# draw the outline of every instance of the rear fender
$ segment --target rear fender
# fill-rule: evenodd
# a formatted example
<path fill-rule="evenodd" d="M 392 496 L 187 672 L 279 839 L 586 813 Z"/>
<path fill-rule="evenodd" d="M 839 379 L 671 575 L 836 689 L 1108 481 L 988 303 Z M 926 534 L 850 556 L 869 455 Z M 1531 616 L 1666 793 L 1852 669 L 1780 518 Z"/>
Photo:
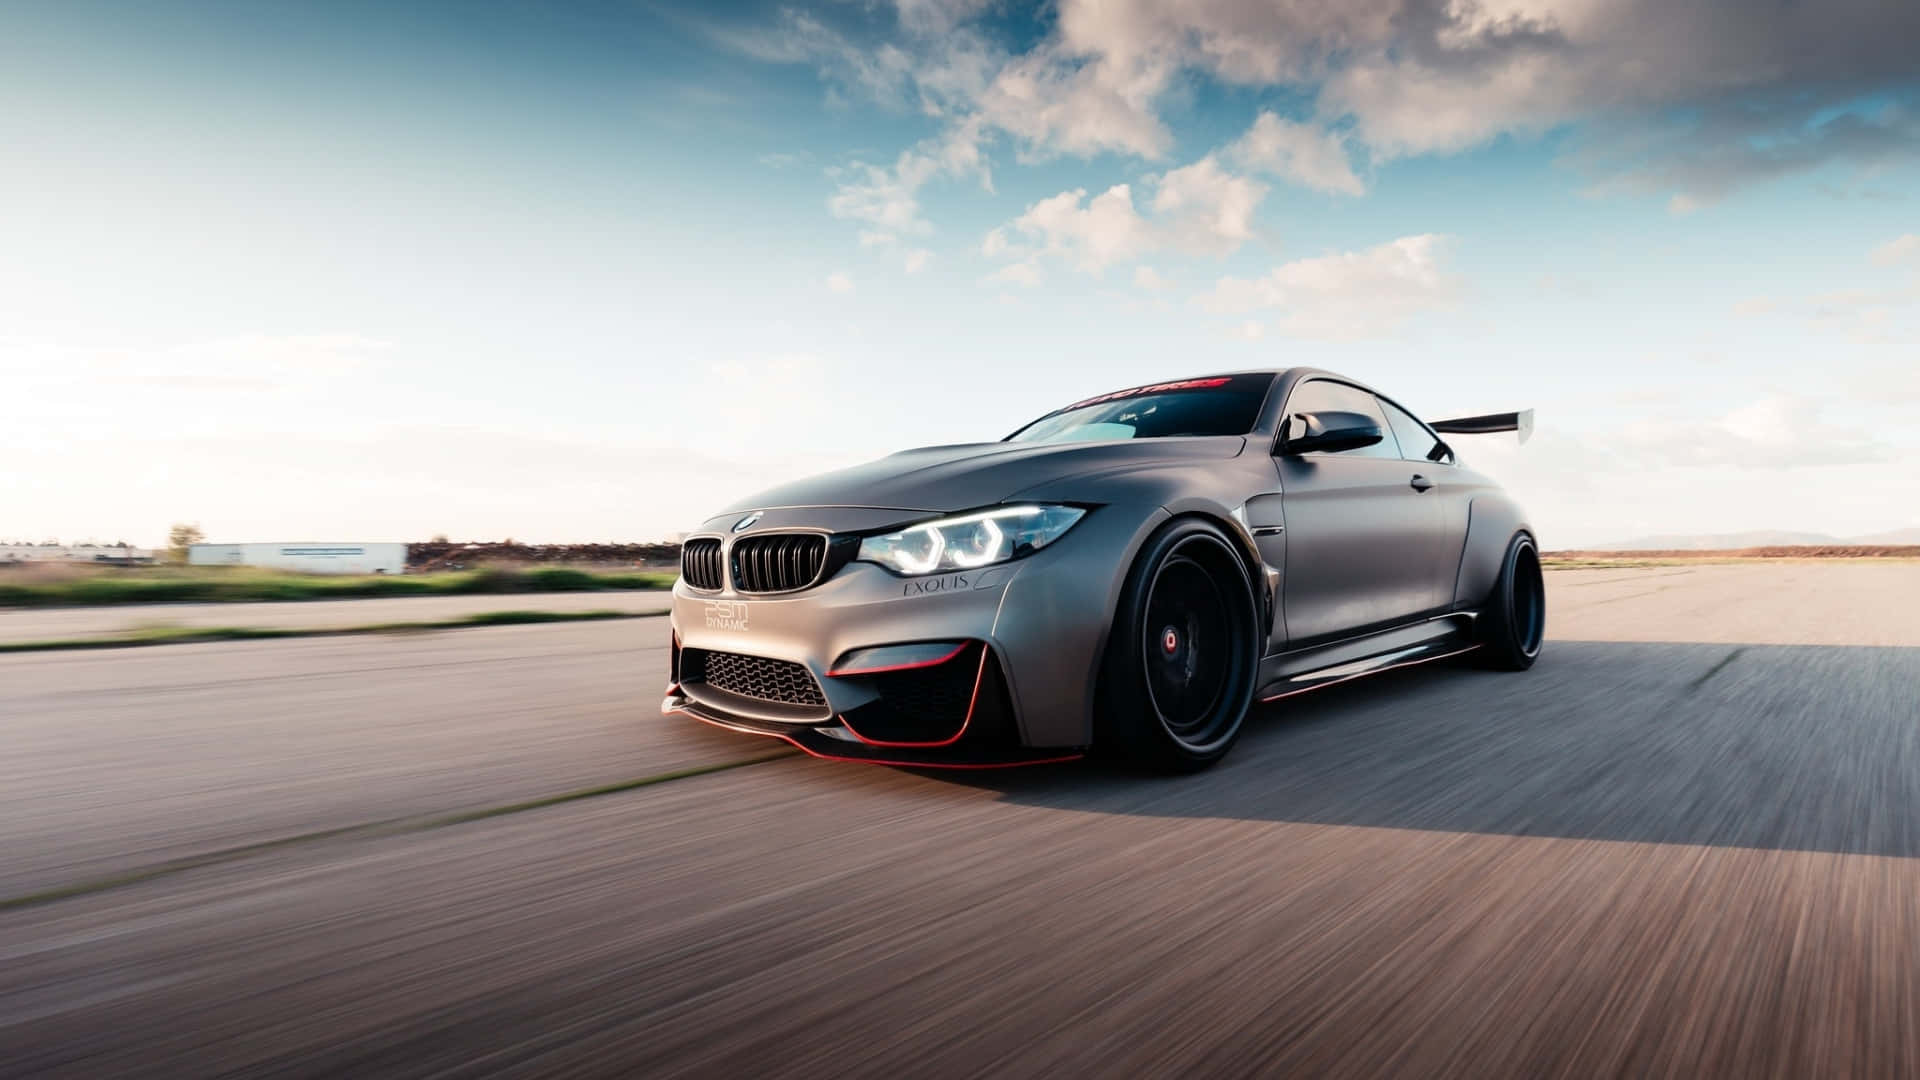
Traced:
<path fill-rule="evenodd" d="M 1514 500 L 1502 493 L 1482 493 L 1474 497 L 1469 506 L 1467 531 L 1453 597 L 1453 607 L 1457 610 L 1478 608 L 1490 594 L 1499 575 L 1509 542 L 1517 532 L 1533 532 L 1522 510 Z"/>

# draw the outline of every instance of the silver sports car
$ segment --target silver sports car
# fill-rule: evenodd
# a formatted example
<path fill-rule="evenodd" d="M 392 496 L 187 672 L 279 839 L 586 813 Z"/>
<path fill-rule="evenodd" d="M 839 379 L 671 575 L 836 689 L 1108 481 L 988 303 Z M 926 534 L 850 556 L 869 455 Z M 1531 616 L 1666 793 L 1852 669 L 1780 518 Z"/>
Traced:
<path fill-rule="evenodd" d="M 673 660 L 663 711 L 787 741 L 816 756 L 912 765 L 997 766 L 1069 759 L 1098 748 L 1158 769 L 1191 770 L 1217 762 L 1235 742 L 1251 706 L 1357 676 L 1467 652 L 1497 668 L 1524 670 L 1539 656 L 1546 612 L 1535 535 L 1519 507 L 1491 480 L 1465 466 L 1442 435 L 1530 430 L 1531 413 L 1498 414 L 1431 423 L 1357 381 L 1319 370 L 1295 369 L 1180 379 L 1103 394 L 1048 413 L 998 442 L 923 448 L 776 488 L 720 512 L 686 539 L 672 606 Z"/>

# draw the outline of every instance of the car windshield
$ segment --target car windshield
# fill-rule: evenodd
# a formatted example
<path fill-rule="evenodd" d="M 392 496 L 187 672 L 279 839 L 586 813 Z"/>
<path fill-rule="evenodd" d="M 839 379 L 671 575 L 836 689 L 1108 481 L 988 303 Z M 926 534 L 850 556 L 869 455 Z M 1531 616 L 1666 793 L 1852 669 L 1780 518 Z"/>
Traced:
<path fill-rule="evenodd" d="M 1047 414 L 1008 437 L 1008 441 L 1049 443 L 1188 436 L 1243 435 L 1252 430 L 1273 377 L 1269 373 L 1188 379 L 1136 387 L 1098 396 Z"/>

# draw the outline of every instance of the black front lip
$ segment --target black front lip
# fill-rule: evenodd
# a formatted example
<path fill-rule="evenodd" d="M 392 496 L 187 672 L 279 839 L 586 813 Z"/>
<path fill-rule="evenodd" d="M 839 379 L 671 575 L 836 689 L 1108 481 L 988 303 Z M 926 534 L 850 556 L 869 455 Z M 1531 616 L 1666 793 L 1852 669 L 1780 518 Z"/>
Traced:
<path fill-rule="evenodd" d="M 1084 749 L 985 748 L 957 745 L 933 749 L 874 746 L 863 741 L 836 718 L 829 724 L 781 724 L 729 714 L 694 701 L 674 686 L 662 700 L 662 714 L 681 714 L 711 725 L 738 732 L 782 739 L 815 758 L 907 767 L 968 769 L 997 768 L 1068 762 L 1084 757 Z"/>
<path fill-rule="evenodd" d="M 767 729 L 760 733 L 775 734 L 788 728 L 831 722 L 835 716 L 828 705 L 789 705 L 742 696 L 710 685 L 689 683 L 688 686 L 697 686 L 698 699 L 683 686 L 679 696 L 715 715 L 731 717 L 742 723 L 762 726 Z"/>

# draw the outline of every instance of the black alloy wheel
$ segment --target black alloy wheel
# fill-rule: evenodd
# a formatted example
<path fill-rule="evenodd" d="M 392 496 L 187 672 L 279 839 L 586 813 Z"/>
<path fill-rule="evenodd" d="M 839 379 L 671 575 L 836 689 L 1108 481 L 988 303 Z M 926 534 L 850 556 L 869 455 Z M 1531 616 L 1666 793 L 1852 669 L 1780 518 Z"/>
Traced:
<path fill-rule="evenodd" d="M 1125 582 L 1099 694 L 1100 742 L 1133 762 L 1164 771 L 1192 771 L 1223 758 L 1238 736 L 1253 694 L 1259 654 L 1257 609 L 1247 568 L 1230 540 L 1216 527 L 1202 519 L 1179 519 L 1162 528 L 1144 546 Z"/>
<path fill-rule="evenodd" d="M 1537 549 L 1531 536 L 1520 532 L 1511 541 L 1502 564 L 1501 572 L 1484 606 L 1479 619 L 1480 648 L 1474 655 L 1485 666 L 1501 670 L 1520 671 L 1532 666 L 1542 650 L 1546 618 L 1544 581 Z"/>

